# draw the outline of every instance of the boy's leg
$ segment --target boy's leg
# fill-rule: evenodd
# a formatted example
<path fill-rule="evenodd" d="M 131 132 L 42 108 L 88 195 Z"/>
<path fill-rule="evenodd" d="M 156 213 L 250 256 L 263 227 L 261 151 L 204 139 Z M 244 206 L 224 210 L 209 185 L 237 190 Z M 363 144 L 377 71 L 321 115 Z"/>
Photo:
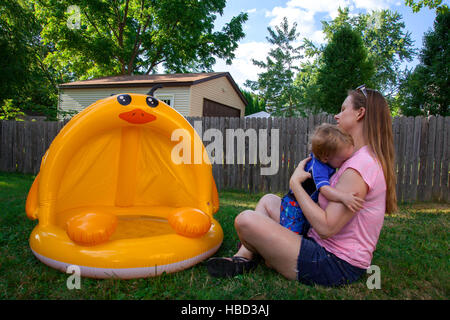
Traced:
<path fill-rule="evenodd" d="M 282 226 L 300 235 L 305 235 L 309 228 L 309 224 L 300 207 L 298 203 L 289 196 L 285 196 L 281 202 L 280 223 Z"/>
<path fill-rule="evenodd" d="M 303 236 L 307 235 L 308 231 L 309 231 L 310 225 L 308 221 L 304 215 L 300 207 L 295 207 L 294 229 L 293 231 Z"/>

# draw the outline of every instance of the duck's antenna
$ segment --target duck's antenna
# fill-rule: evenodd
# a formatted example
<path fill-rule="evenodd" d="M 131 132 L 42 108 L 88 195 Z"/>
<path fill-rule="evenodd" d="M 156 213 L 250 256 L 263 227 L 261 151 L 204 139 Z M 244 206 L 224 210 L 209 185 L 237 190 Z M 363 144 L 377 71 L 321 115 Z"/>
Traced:
<path fill-rule="evenodd" d="M 163 85 L 161 84 L 157 84 L 153 86 L 147 94 L 147 95 L 152 96 L 153 96 L 154 92 L 158 89 L 163 87 Z"/>

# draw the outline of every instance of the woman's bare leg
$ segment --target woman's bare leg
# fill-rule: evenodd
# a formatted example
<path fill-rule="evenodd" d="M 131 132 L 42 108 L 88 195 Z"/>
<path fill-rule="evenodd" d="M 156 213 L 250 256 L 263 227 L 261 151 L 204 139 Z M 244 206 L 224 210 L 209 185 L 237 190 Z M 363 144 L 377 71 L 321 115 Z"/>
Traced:
<path fill-rule="evenodd" d="M 296 279 L 297 273 L 297 258 L 299 253 L 302 237 L 280 225 L 280 210 L 281 200 L 278 196 L 271 194 L 267 194 L 261 198 L 254 210 L 245 210 L 238 215 L 235 220 L 235 227 L 242 244 L 235 256 L 240 256 L 249 259 L 253 258 L 254 253 L 258 253 L 263 256 L 267 265 L 275 269 L 284 276 L 289 279 Z"/>
<path fill-rule="evenodd" d="M 237 216 L 235 220 L 235 227 L 239 237 L 244 247 L 250 252 L 257 252 L 264 257 L 266 264 L 275 269 L 285 277 L 292 280 L 296 279 L 297 273 L 297 259 L 299 254 L 301 243 L 301 236 L 285 228 L 267 216 L 260 214 L 256 211 L 246 210 Z"/>
<path fill-rule="evenodd" d="M 270 218 L 279 224 L 280 218 L 280 212 L 281 198 L 275 195 L 271 194 L 266 194 L 259 200 L 254 211 L 256 213 Z M 244 257 L 248 259 L 253 259 L 253 254 L 257 251 L 249 250 L 242 242 L 242 246 L 239 249 L 235 256 L 239 256 Z"/>

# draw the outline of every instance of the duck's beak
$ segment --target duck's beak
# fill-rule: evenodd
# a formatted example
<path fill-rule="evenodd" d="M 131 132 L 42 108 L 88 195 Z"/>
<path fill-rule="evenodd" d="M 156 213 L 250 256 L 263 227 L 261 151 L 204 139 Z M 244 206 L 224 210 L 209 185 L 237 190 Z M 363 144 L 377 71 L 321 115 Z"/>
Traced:
<path fill-rule="evenodd" d="M 130 123 L 135 124 L 142 124 L 150 122 L 156 120 L 155 116 L 144 111 L 138 108 L 135 109 L 131 111 L 119 114 L 119 117 L 124 120 Z"/>

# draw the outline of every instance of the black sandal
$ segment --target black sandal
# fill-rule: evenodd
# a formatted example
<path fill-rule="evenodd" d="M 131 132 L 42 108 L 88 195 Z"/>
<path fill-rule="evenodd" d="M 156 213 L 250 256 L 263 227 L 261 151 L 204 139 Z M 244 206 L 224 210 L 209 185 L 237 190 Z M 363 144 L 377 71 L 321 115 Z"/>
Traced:
<path fill-rule="evenodd" d="M 253 260 L 258 264 L 263 260 L 264 260 L 262 256 L 257 253 L 253 253 L 253 257 L 252 261 Z M 241 248 L 242 244 L 239 240 L 237 243 L 237 250 L 239 250 Z"/>
<path fill-rule="evenodd" d="M 216 277 L 233 277 L 240 274 L 254 270 L 257 267 L 258 263 L 255 259 L 250 260 L 246 258 L 239 256 L 234 256 L 231 258 L 219 257 L 215 257 L 211 258 L 206 262 L 208 271 L 211 276 Z"/>

